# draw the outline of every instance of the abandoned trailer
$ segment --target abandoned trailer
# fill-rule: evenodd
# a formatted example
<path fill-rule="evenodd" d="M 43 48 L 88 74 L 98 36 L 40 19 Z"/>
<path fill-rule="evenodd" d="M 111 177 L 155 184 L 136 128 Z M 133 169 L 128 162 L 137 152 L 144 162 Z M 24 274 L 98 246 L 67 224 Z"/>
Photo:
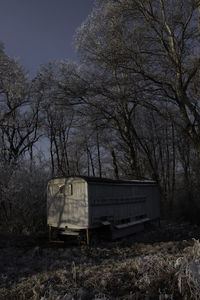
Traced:
<path fill-rule="evenodd" d="M 100 239 L 115 239 L 129 235 L 135 232 L 141 231 L 144 227 L 144 224 L 155 220 L 159 220 L 160 216 L 160 199 L 158 187 L 155 181 L 145 180 L 117 180 L 80 176 L 61 178 L 54 178 L 48 183 L 47 194 L 47 221 L 51 239 L 65 239 L 69 236 L 75 236 L 81 242 L 91 244 Z"/>

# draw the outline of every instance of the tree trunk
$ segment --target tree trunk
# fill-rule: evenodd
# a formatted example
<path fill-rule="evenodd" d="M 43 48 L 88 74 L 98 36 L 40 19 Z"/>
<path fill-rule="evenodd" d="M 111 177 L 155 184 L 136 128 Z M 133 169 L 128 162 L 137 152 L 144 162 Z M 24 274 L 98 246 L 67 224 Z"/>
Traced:
<path fill-rule="evenodd" d="M 117 162 L 115 153 L 114 149 L 111 149 L 111 153 L 113 161 L 114 175 L 116 179 L 119 179 L 119 175 Z"/>

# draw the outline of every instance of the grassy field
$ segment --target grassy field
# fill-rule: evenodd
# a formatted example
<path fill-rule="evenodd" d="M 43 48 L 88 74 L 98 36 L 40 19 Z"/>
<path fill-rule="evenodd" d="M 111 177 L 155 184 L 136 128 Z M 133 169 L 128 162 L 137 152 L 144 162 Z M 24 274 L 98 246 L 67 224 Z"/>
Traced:
<path fill-rule="evenodd" d="M 0 299 L 12 300 L 17 299 L 32 299 L 36 300 L 55 299 L 79 299 L 83 300 L 98 299 L 200 299 L 200 244 L 198 240 L 200 236 L 200 227 L 185 224 L 164 224 L 159 228 L 151 228 L 140 234 L 113 243 L 103 243 L 101 247 L 93 248 L 80 247 L 73 245 L 54 244 L 50 245 L 40 240 L 29 238 L 0 237 Z"/>

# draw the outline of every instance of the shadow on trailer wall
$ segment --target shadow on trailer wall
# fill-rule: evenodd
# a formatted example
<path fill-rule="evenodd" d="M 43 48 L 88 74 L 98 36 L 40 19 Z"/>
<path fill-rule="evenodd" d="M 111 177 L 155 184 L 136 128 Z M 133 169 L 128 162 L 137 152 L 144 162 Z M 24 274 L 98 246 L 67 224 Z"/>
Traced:
<path fill-rule="evenodd" d="M 67 240 L 68 237 L 75 237 L 81 243 L 92 244 L 102 239 L 107 240 L 112 240 L 126 236 L 143 230 L 146 223 L 160 219 L 160 199 L 158 187 L 155 181 L 147 180 L 116 180 L 101 178 L 78 176 L 69 176 L 71 177 L 55 178 L 49 181 L 47 191 L 47 223 L 49 227 L 50 240 L 55 239 Z"/>

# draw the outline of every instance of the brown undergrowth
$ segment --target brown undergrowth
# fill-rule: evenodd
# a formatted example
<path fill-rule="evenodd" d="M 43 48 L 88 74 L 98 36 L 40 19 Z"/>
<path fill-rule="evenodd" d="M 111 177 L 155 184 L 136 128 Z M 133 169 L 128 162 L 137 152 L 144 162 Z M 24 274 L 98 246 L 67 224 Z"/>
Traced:
<path fill-rule="evenodd" d="M 13 243 L 1 244 L 0 255 L 0 299 L 18 299 L 22 300 L 31 299 L 35 300 L 58 299 L 105 299 L 199 299 L 200 291 L 200 257 L 199 228 L 185 224 L 180 225 L 174 224 L 166 224 L 160 228 L 149 230 L 139 235 L 116 242 L 103 244 L 97 248 L 91 248 L 72 246 L 52 246 L 45 244 L 31 244 Z"/>

